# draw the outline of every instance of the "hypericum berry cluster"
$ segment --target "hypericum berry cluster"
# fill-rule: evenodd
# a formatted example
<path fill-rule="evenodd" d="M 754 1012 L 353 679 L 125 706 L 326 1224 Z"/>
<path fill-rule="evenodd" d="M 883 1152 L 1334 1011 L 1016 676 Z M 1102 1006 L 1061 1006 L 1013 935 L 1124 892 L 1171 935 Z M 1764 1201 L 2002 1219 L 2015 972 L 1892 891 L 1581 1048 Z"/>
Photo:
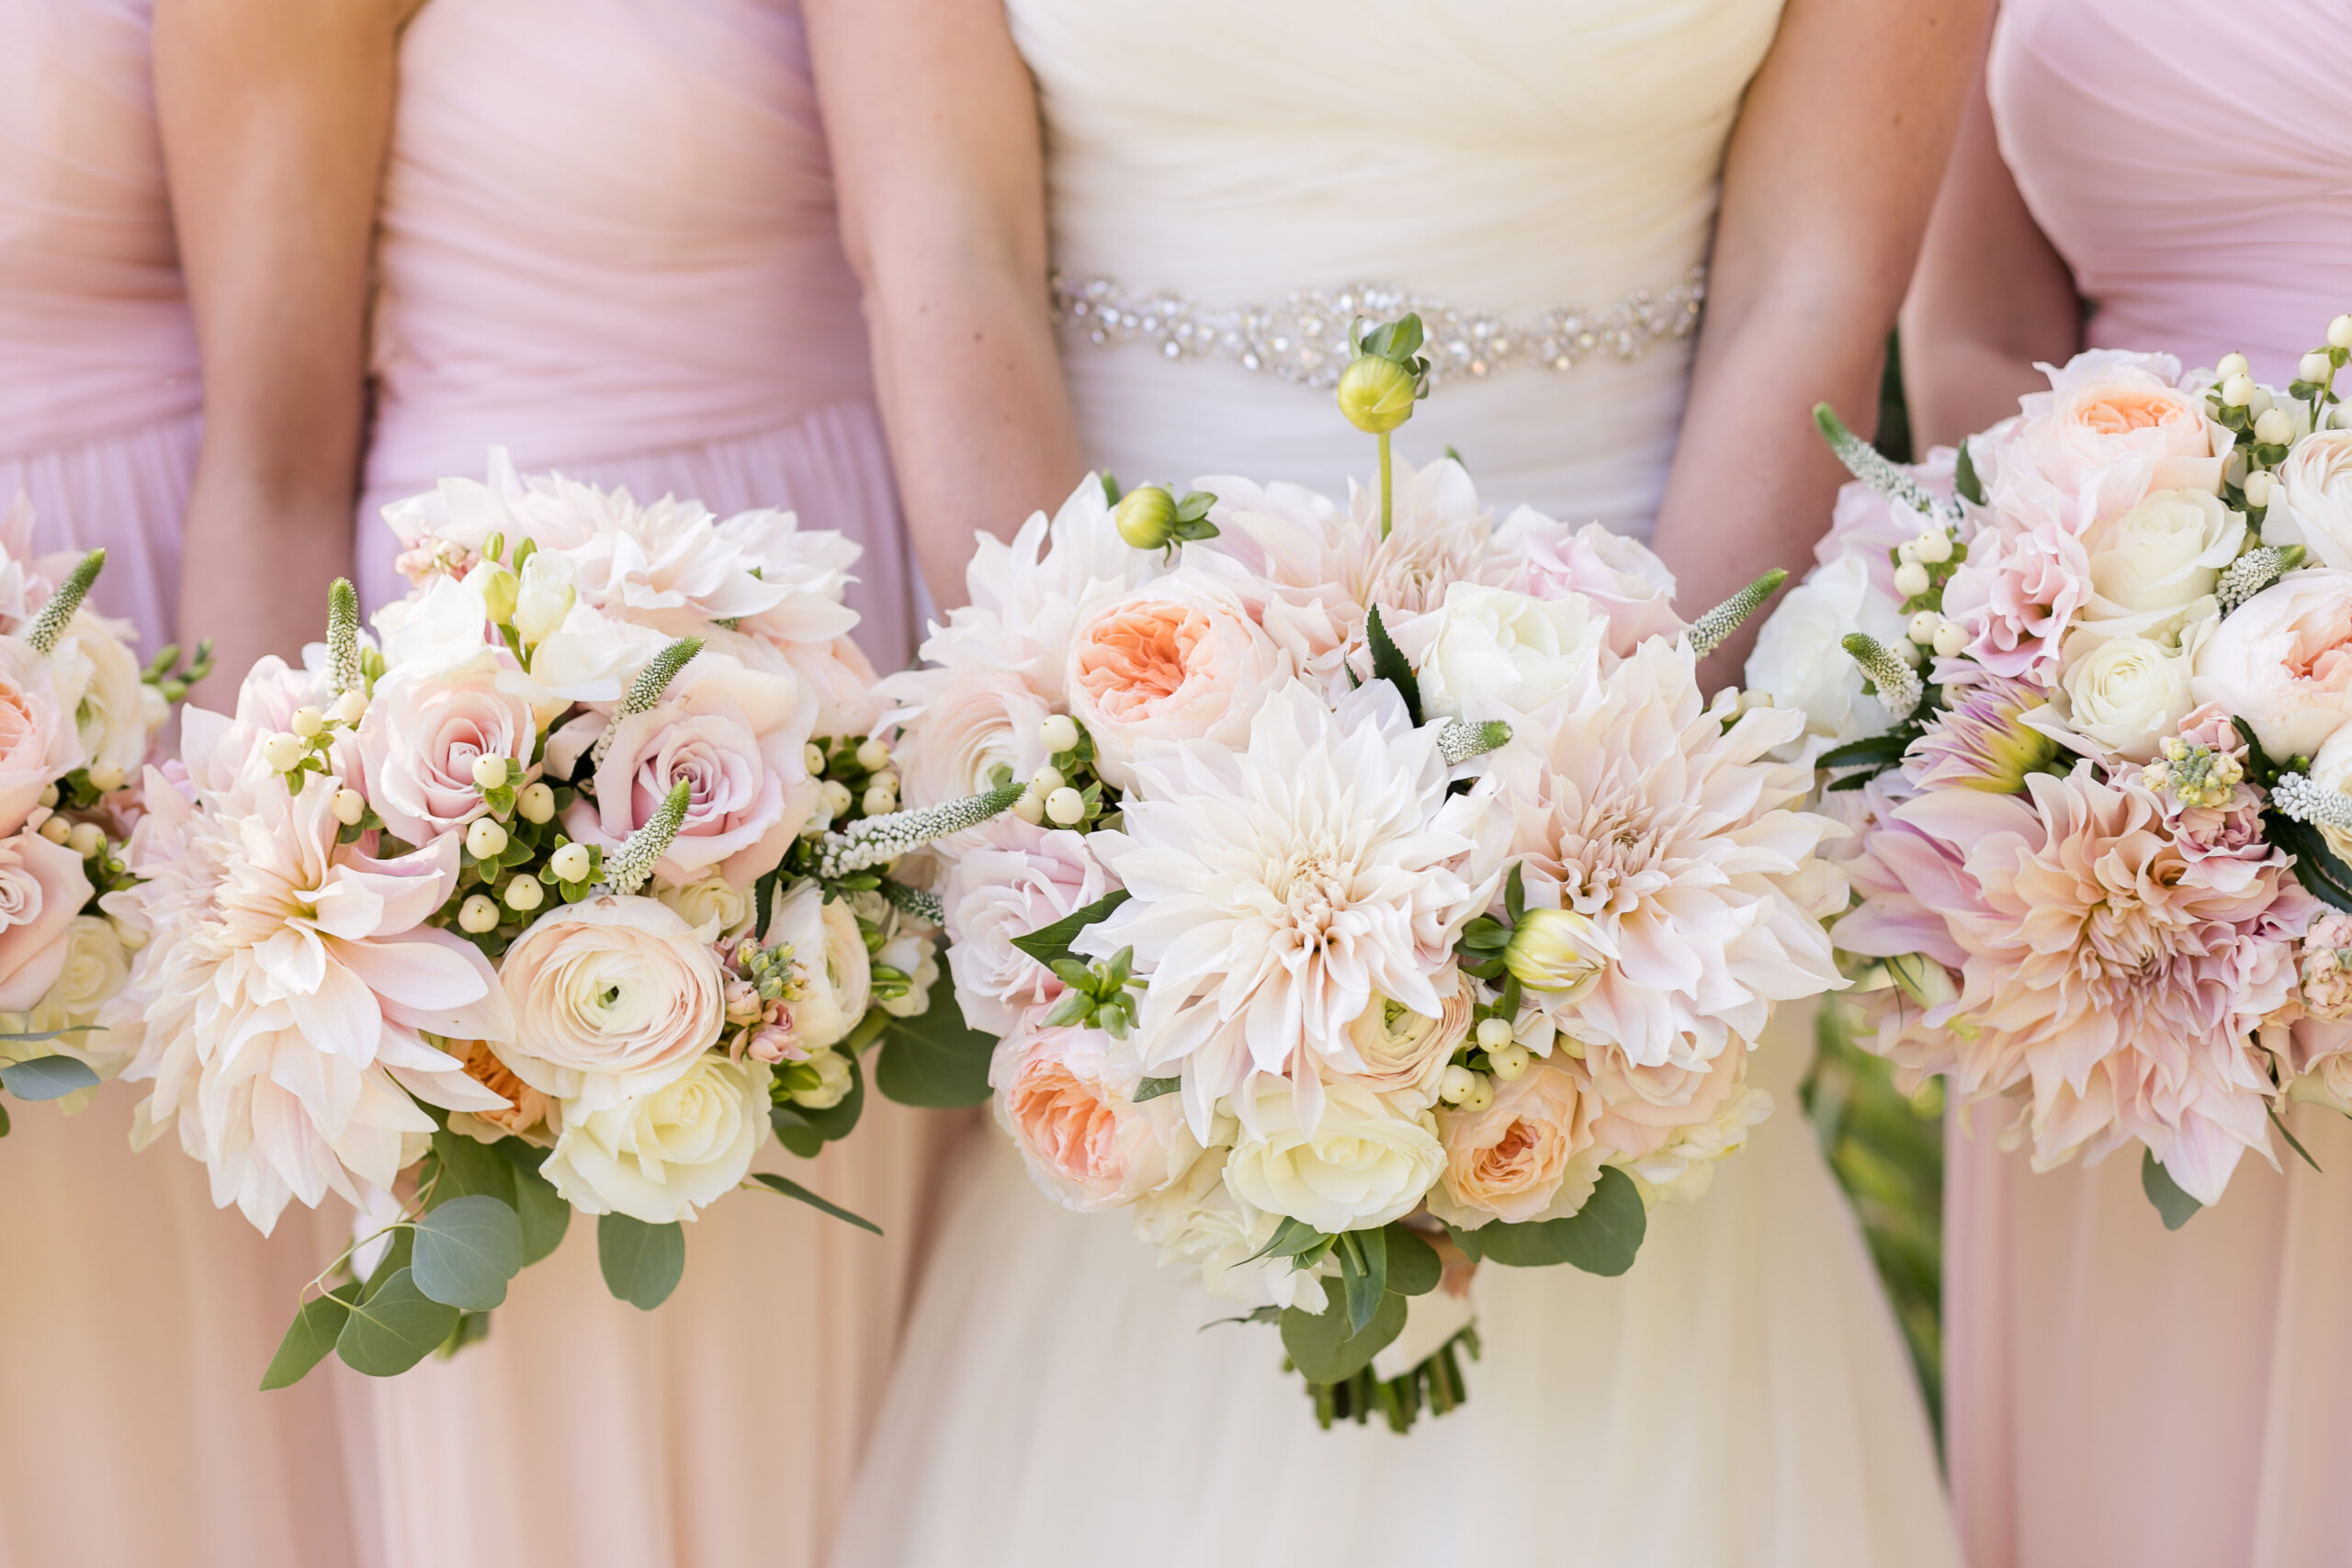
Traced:
<path fill-rule="evenodd" d="M 1091 736 L 1069 715 L 1050 715 L 1041 722 L 1041 738 L 1049 753 L 1049 761 L 1028 779 L 1023 795 L 1012 806 L 1012 814 L 1027 823 L 1085 830 L 1100 825 L 1102 818 L 1117 810 L 1117 796 L 1095 775 L 1095 747 Z"/>
<path fill-rule="evenodd" d="M 807 743 L 805 762 L 810 776 L 820 783 L 826 806 L 821 819 L 814 819 L 802 832 L 811 839 L 863 818 L 887 815 L 899 809 L 899 781 L 888 743 L 877 736 L 818 739 Z"/>
<path fill-rule="evenodd" d="M 108 830 L 121 831 L 120 819 L 113 818 L 104 796 L 124 787 L 121 769 L 103 763 L 97 769 L 80 769 L 43 789 L 37 802 L 49 812 L 35 830 L 51 841 L 68 848 L 81 857 L 93 892 L 81 913 L 100 914 L 98 899 L 107 893 L 133 884 L 123 857 L 123 843 Z M 112 779 L 107 789 L 99 788 L 96 779 Z"/>
<path fill-rule="evenodd" d="M 1952 574 L 1967 558 L 1967 547 L 1951 530 L 1936 525 L 1890 551 L 1895 592 L 1903 596 L 1902 611 L 1910 617 L 1905 640 L 1897 647 L 1903 658 L 1916 666 L 1928 650 L 1945 657 L 1956 656 L 1968 645 L 1969 636 L 1957 625 L 1944 619 L 1940 612 L 1943 592 Z"/>

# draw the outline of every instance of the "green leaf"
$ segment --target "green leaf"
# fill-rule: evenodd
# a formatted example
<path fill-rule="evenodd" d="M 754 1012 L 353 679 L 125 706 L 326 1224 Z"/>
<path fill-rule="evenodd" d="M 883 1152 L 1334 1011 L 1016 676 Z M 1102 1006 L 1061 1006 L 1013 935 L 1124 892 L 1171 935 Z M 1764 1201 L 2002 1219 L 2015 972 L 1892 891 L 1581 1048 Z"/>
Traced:
<path fill-rule="evenodd" d="M 1341 1233 L 1335 1249 L 1340 1260 L 1343 1291 L 1351 1332 L 1360 1333 L 1366 1329 L 1387 1290 L 1386 1237 L 1381 1229 Z"/>
<path fill-rule="evenodd" d="M 888 1015 L 879 1035 L 879 1052 L 875 1069 L 875 1085 L 883 1095 L 899 1103 L 934 1109 L 953 1109 L 982 1103 L 989 1097 L 989 1064 L 996 1041 L 967 1023 L 956 1000 L 951 972 L 943 963 L 925 1012 L 903 1019 Z"/>
<path fill-rule="evenodd" d="M 865 1094 L 864 1068 L 855 1052 L 843 1052 L 850 1066 L 851 1085 L 845 1096 L 833 1106 L 820 1111 L 786 1100 L 774 1104 L 770 1119 L 780 1142 L 793 1154 L 803 1158 L 815 1157 L 825 1143 L 847 1138 L 860 1121 Z"/>
<path fill-rule="evenodd" d="M 514 1167 L 492 1145 L 464 1134 L 448 1131 L 446 1126 L 433 1135 L 432 1149 L 440 1172 L 433 1189 L 432 1208 L 472 1195 L 492 1198 L 513 1209 L 516 1191 Z"/>
<path fill-rule="evenodd" d="M 1646 1214 L 1639 1190 L 1631 1178 L 1613 1167 L 1604 1167 L 1596 1189 L 1576 1214 L 1557 1219 L 1518 1224 L 1492 1223 L 1475 1231 L 1455 1233 L 1458 1243 L 1465 1236 L 1475 1238 L 1476 1251 L 1466 1243 L 1464 1249 L 1501 1266 L 1538 1268 L 1565 1262 L 1597 1275 L 1619 1276 L 1632 1266 L 1645 1233 Z"/>
<path fill-rule="evenodd" d="M 1374 678 L 1390 681 L 1403 699 L 1412 724 L 1418 728 L 1423 722 L 1423 713 L 1418 682 L 1407 660 L 1392 640 L 1383 622 L 1378 606 L 1370 607 L 1367 622 L 1367 640 L 1372 655 Z"/>
<path fill-rule="evenodd" d="M 507 1201 L 475 1193 L 438 1202 L 417 1221 L 411 1274 L 418 1289 L 432 1300 L 469 1311 L 485 1312 L 504 1303 L 508 1283 L 523 1266 L 523 1233 L 517 1212 Z M 512 1191 L 512 1169 L 498 1159 L 500 1169 L 506 1173 Z M 498 1157 L 483 1145 L 483 1152 L 495 1161 Z"/>
<path fill-rule="evenodd" d="M 1504 895 L 1507 915 L 1515 927 L 1521 919 L 1524 914 L 1523 862 L 1514 862 L 1510 866 L 1504 886 Z"/>
<path fill-rule="evenodd" d="M 1406 1297 L 1392 1292 L 1384 1294 L 1365 1328 L 1351 1332 L 1340 1282 L 1325 1279 L 1326 1308 L 1319 1315 L 1292 1308 L 1283 1312 L 1279 1322 L 1284 1348 L 1298 1371 L 1313 1382 L 1337 1383 L 1355 1375 L 1403 1330 L 1407 1315 Z"/>
<path fill-rule="evenodd" d="M 337 1338 L 350 1315 L 351 1304 L 346 1294 L 356 1292 L 356 1286 L 344 1286 L 345 1296 L 331 1292 L 303 1304 L 289 1325 L 266 1371 L 260 1386 L 264 1392 L 294 1385 L 335 1348 Z"/>
<path fill-rule="evenodd" d="M 885 1235 L 880 1227 L 868 1220 L 820 1196 L 805 1187 L 780 1175 L 763 1172 L 754 1172 L 752 1179 L 778 1194 L 799 1201 L 838 1219 L 879 1236 Z"/>
<path fill-rule="evenodd" d="M 2143 1146 L 2142 1181 L 2144 1194 L 2155 1208 L 2167 1230 L 2177 1231 L 2203 1206 L 2180 1188 L 2150 1150 Z"/>
<path fill-rule="evenodd" d="M 1106 504 L 1115 507 L 1121 499 L 1122 492 L 1119 482 L 1114 474 L 1106 470 L 1100 475 L 1100 482 L 1104 494 Z"/>
<path fill-rule="evenodd" d="M 1140 1080 L 1130 1103 L 1140 1103 L 1167 1094 L 1180 1092 L 1182 1086 L 1181 1077 L 1146 1077 Z"/>
<path fill-rule="evenodd" d="M 6 1137 L 11 1130 L 11 1122 L 5 1104 L 0 1104 L 0 1137 Z"/>
<path fill-rule="evenodd" d="M 1069 945 L 1088 927 L 1105 919 L 1131 897 L 1123 888 L 1043 928 L 1012 940 L 1012 946 L 1040 963 L 1049 965 L 1057 961 L 1075 958 Z"/>
<path fill-rule="evenodd" d="M 2267 1113 L 2271 1122 L 2293 1151 L 2315 1172 L 2320 1172 L 2321 1168 L 2315 1159 L 2305 1146 L 2293 1134 L 2275 1109 L 2268 1109 Z"/>
<path fill-rule="evenodd" d="M 75 1058 L 54 1055 L 37 1057 L 0 1067 L 0 1082 L 11 1095 L 28 1101 L 44 1101 L 59 1099 L 76 1091 L 96 1087 L 100 1080 L 92 1067 Z"/>
<path fill-rule="evenodd" d="M 1426 1294 L 1437 1288 L 1442 1278 L 1442 1261 L 1429 1241 L 1411 1227 L 1396 1222 L 1386 1228 L 1387 1275 L 1386 1283 L 1388 1291 L 1409 1297 Z"/>
<path fill-rule="evenodd" d="M 2269 757 L 2256 737 L 2251 726 L 2243 718 L 2233 716 L 2232 724 L 2247 749 L 2246 771 L 2255 783 L 2267 788 L 2272 784 L 2280 770 L 2279 764 Z"/>
<path fill-rule="evenodd" d="M 2318 829 L 2275 810 L 2264 811 L 2265 832 L 2272 846 L 2293 854 L 2295 874 L 2307 891 L 2338 909 L 2352 910 L 2352 869 L 2334 853 Z"/>
<path fill-rule="evenodd" d="M 1817 759 L 1816 766 L 1833 770 L 1864 766 L 1890 764 L 1900 761 L 1909 744 L 1909 738 L 1894 732 L 1854 741 L 1826 750 Z"/>
<path fill-rule="evenodd" d="M 397 1270 L 366 1298 L 353 1304 L 335 1343 L 340 1358 L 355 1370 L 369 1376 L 387 1377 L 405 1372 L 439 1347 L 456 1326 L 459 1310 L 424 1296 L 407 1267 Z"/>
<path fill-rule="evenodd" d="M 1290 1216 L 1283 1216 L 1267 1244 L 1244 1262 L 1252 1261 L 1268 1257 L 1295 1258 L 1314 1250 L 1331 1239 L 1312 1225 Z"/>
<path fill-rule="evenodd" d="M 1980 477 L 1975 468 L 1968 440 L 1962 440 L 1959 446 L 1955 471 L 1955 490 L 1960 497 L 1974 504 L 1985 504 L 1985 495 Z"/>
<path fill-rule="evenodd" d="M 646 1311 L 659 1306 L 673 1292 L 682 1277 L 684 1260 L 684 1227 L 679 1224 L 650 1224 L 616 1212 L 600 1215 L 597 1244 L 603 1275 L 613 1296 Z"/>
<path fill-rule="evenodd" d="M 538 1169 L 548 1153 L 518 1137 L 507 1137 L 493 1147 L 514 1168 L 515 1206 L 522 1231 L 522 1262 L 527 1268 L 554 1253 L 565 1235 L 573 1210 Z"/>

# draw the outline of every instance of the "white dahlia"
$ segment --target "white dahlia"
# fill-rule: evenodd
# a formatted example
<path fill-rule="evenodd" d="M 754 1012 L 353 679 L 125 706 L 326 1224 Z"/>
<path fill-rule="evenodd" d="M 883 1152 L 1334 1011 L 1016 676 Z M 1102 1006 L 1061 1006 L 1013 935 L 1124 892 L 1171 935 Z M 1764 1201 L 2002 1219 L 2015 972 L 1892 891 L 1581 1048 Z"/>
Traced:
<path fill-rule="evenodd" d="M 1611 962 L 1589 989 L 1529 994 L 1570 1037 L 1620 1046 L 1634 1066 L 1703 1066 L 1729 1044 L 1760 1035 L 1772 1004 L 1840 987 L 1821 919 L 1846 907 L 1844 879 L 1813 853 L 1837 825 L 1797 808 L 1811 786 L 1810 772 L 1771 761 L 1767 752 L 1802 732 L 1802 713 L 1758 708 L 1730 722 L 1730 704 L 1702 705 L 1689 649 L 1654 638 L 1608 671 L 1514 722 L 1512 741 L 1493 755 L 1490 772 L 1512 820 L 1511 858 L 1523 863 L 1527 908 L 1566 908 L 1586 918 Z"/>
<path fill-rule="evenodd" d="M 375 860 L 336 841 L 339 826 L 330 808 L 338 781 L 314 780 L 296 797 L 265 770 L 248 768 L 236 789 L 188 798 L 152 767 L 146 774 L 147 810 L 129 846 L 137 886 L 107 897 L 108 911 L 149 934 L 129 989 L 109 1010 L 108 1023 L 138 1042 L 127 1078 L 153 1080 L 134 1134 L 143 1143 L 176 1116 L 183 1147 L 209 1166 L 215 1203 L 235 1202 L 266 1234 L 290 1198 L 313 1206 L 331 1190 L 357 1203 L 365 1187 L 389 1187 L 434 1123 L 410 1097 L 454 1110 L 494 1112 L 506 1105 L 424 1036 L 504 1039 L 512 1031 L 495 975 L 477 950 L 423 925 L 456 884 L 459 842 L 454 835 L 392 861 Z"/>
<path fill-rule="evenodd" d="M 1434 727 L 1414 729 L 1392 687 L 1379 682 L 1347 695 L 1334 712 L 1306 685 L 1294 682 L 1273 693 L 1253 720 L 1245 750 L 1195 741 L 1146 747 L 1137 759 L 1137 788 L 1125 802 L 1125 831 L 1098 833 L 1091 844 L 1133 897 L 1077 944 L 1098 957 L 1132 944 L 1136 973 L 1148 983 L 1133 1043 L 1147 1074 L 1182 1073 L 1186 1119 L 1205 1142 L 1215 1104 L 1227 1095 L 1247 1121 L 1257 1097 L 1243 1092 L 1252 1074 L 1290 1075 L 1297 1093 L 1296 1123 L 1312 1131 L 1324 1098 L 1317 1061 L 1362 1069 L 1349 1030 L 1376 995 L 1435 1018 L 1459 982 L 1451 952 L 1462 930 L 1495 893 L 1506 822 L 1486 784 L 1450 796 Z"/>

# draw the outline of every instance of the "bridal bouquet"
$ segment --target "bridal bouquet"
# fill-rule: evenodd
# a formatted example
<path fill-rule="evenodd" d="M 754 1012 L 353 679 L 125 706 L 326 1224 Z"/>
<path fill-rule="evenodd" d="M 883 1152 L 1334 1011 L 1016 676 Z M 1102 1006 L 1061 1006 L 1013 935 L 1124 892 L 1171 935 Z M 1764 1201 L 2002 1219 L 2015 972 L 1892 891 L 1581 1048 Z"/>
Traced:
<path fill-rule="evenodd" d="M 2003 1138 L 2030 1145 L 2036 1170 L 2141 1144 L 2143 1186 L 2172 1226 L 2218 1199 L 2247 1150 L 2270 1157 L 2272 1127 L 2301 1152 L 2278 1111 L 2290 1095 L 2352 1111 L 2352 422 L 2332 388 L 2352 348 L 2352 316 L 2338 318 L 2284 391 L 2256 384 L 2242 355 L 2184 378 L 2172 357 L 2102 350 L 2078 355 L 2010 419 L 1909 472 L 1883 463 L 1824 415 L 1825 429 L 1866 484 L 1848 487 L 1819 567 L 1761 632 L 1749 683 L 1802 710 L 1862 829 L 1848 869 L 1860 900 L 1833 930 L 1838 947 L 1875 965 L 1869 1045 L 1918 1075 L 1946 1074 L 1961 1098 L 2013 1105 Z"/>
<path fill-rule="evenodd" d="M 209 649 L 183 671 L 177 647 L 163 649 L 143 670 L 130 649 L 130 629 L 82 605 L 104 564 L 105 553 L 34 558 L 31 503 L 21 494 L 0 524 L 0 1088 L 19 1100 L 87 1103 L 87 1091 L 123 1068 L 128 1052 L 94 1034 L 102 1007 L 123 987 L 131 957 L 122 933 L 100 908 L 100 897 L 127 881 L 122 847 L 141 812 L 139 775 L 152 742 L 189 682 L 209 670 Z M 7 1110 L 0 1104 L 0 1136 L 10 1129 Z"/>
<path fill-rule="evenodd" d="M 1381 482 L 1343 507 L 1298 488 L 1217 478 L 1187 493 L 1087 481 L 1052 520 L 1035 515 L 1010 544 L 983 538 L 967 572 L 970 598 L 925 643 L 926 667 L 888 680 L 908 798 L 948 803 L 999 786 L 1019 793 L 1012 814 L 940 841 L 934 857 L 955 991 L 966 1019 L 998 1039 L 987 1073 L 998 1116 L 1047 1195 L 1077 1211 L 1124 1209 L 1161 1259 L 1274 1322 L 1328 1422 L 1380 1408 L 1400 1430 L 1424 1402 L 1442 1412 L 1464 1396 L 1454 1344 L 1470 1313 L 1441 1282 L 1442 1247 L 1498 1264 L 1628 1268 L 1654 1200 L 1692 1201 L 1770 1106 L 1745 1068 L 1771 1007 L 1841 985 L 1821 919 L 1846 906 L 1844 880 L 1813 853 L 1831 823 L 1798 809 L 1811 775 L 1770 755 L 1797 737 L 1797 715 L 1701 694 L 1694 664 L 1780 581 L 1776 572 L 1693 627 L 1672 610 L 1670 576 L 1641 545 L 1521 510 L 1497 525 L 1457 462 L 1392 466 L 1385 441 L 1418 391 L 1418 322 L 1379 329 L 1340 389 L 1343 408 L 1381 434 Z"/>
<path fill-rule="evenodd" d="M 668 1296 L 684 1268 L 684 1222 L 751 1179 L 872 1230 L 787 1179 L 750 1169 L 772 1127 L 797 1154 L 850 1132 L 864 1094 L 858 1052 L 899 1016 L 925 1010 L 938 970 L 931 904 L 873 869 L 922 840 L 924 821 L 896 811 L 897 774 L 873 729 L 873 672 L 845 637 L 855 618 L 839 601 L 854 547 L 770 511 L 718 520 L 698 506 L 512 475 L 501 463 L 489 486 L 456 481 L 389 511 L 415 591 L 375 617 L 380 643 L 363 637 L 350 585 L 335 585 L 326 641 L 296 668 L 268 657 L 244 677 L 233 716 L 187 709 L 179 760 L 147 773 L 148 813 L 131 835 L 127 886 L 107 907 L 148 939 L 112 1023 L 139 1048 L 129 1076 L 153 1081 L 138 1135 L 151 1140 L 175 1120 L 182 1146 L 209 1168 L 214 1196 L 268 1232 L 288 1202 L 340 1194 L 363 1211 L 356 1246 L 319 1276 L 263 1384 L 296 1382 L 332 1349 L 361 1372 L 388 1376 L 480 1335 L 518 1269 L 555 1248 L 573 1211 L 596 1215 L 602 1271 L 615 1295 L 649 1309 Z"/>

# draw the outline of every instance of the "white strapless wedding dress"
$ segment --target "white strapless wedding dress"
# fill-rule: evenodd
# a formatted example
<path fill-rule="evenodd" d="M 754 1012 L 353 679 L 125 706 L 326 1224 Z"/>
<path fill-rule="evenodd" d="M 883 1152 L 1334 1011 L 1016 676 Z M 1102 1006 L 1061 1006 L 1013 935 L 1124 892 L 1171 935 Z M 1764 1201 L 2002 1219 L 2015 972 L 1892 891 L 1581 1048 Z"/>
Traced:
<path fill-rule="evenodd" d="M 1155 1260 L 1118 1216 L 1069 1214 L 1041 1196 L 1001 1139 L 977 1138 L 955 1171 L 925 1283 L 834 1559 L 835 1568 L 1224 1568 L 1227 1565 L 1586 1563 L 1613 1568 L 1955 1568 L 1960 1561 L 1921 1401 L 1856 1226 L 1813 1143 L 1794 1092 L 1812 1053 L 1809 1015 L 1785 1010 L 1750 1066 L 1779 1108 L 1696 1208 L 1656 1210 L 1639 1261 L 1624 1278 L 1487 1267 L 1473 1285 L 1485 1348 L 1465 1407 L 1398 1438 L 1380 1427 L 1319 1431 L 1270 1325 L 1201 1326 L 1235 1312 Z M 1774 34 L 1774 0 L 1008 0 L 1015 37 L 1041 86 L 1067 367 L 1091 460 L 1129 482 L 1235 472 L 1343 493 L 1371 468 L 1371 443 L 1340 420 L 1329 397 L 1351 310 L 1394 316 L 1401 295 L 1429 320 L 1439 385 L 1397 440 L 1416 461 L 1457 447 L 1487 502 L 1648 534 L 1677 434 L 1723 149 L 1742 93 Z"/>

